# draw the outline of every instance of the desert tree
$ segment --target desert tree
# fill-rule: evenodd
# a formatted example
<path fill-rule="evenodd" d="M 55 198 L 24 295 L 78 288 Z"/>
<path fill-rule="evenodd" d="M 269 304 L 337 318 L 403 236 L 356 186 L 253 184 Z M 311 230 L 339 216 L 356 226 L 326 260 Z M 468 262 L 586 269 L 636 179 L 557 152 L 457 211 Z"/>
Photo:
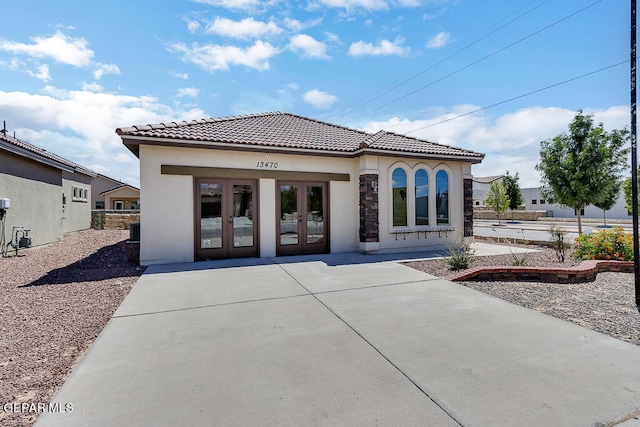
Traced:
<path fill-rule="evenodd" d="M 502 213 L 509 209 L 509 200 L 505 186 L 499 181 L 495 181 L 491 183 L 490 188 L 487 193 L 487 196 L 485 202 L 489 207 L 495 211 L 498 217 L 498 225 L 501 225 L 501 217 Z"/>
<path fill-rule="evenodd" d="M 630 135 L 627 129 L 605 132 L 602 123 L 594 125 L 592 115 L 584 114 L 580 109 L 569 126 L 569 133 L 562 133 L 553 138 L 541 142 L 540 161 L 535 167 L 541 174 L 542 185 L 541 194 L 546 198 L 575 210 L 578 221 L 578 232 L 582 235 L 581 210 L 588 205 L 602 203 L 611 189 L 608 185 L 603 185 L 603 177 L 619 179 L 627 161 L 628 150 L 625 146 Z"/>
<path fill-rule="evenodd" d="M 520 205 L 524 203 L 524 200 L 521 189 L 519 185 L 519 172 L 512 176 L 507 170 L 506 173 L 502 180 L 504 186 L 509 200 L 509 208 L 512 213 L 512 223 L 513 221 L 513 213 Z"/>

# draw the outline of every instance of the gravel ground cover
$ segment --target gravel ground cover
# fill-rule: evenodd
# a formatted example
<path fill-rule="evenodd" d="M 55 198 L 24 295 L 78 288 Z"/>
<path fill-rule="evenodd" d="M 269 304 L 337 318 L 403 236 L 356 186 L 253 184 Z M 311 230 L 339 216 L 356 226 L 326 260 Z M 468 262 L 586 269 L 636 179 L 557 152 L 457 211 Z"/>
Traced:
<path fill-rule="evenodd" d="M 101 331 L 144 270 L 128 263 L 123 247 L 130 233 L 125 230 L 91 230 L 69 233 L 62 242 L 21 251 L 19 257 L 0 258 L 0 391 L 0 426 L 28 426 L 34 423 L 38 415 L 29 409 L 16 411 L 10 405 L 48 403 L 66 379 L 74 366 Z"/>
<path fill-rule="evenodd" d="M 483 282 L 469 281 L 456 283 L 525 307 L 550 315 L 640 346 L 640 314 L 635 304 L 634 276 L 630 273 L 600 273 L 594 282 L 571 284 L 563 284 L 528 282 L 505 282 L 491 281 Z M 539 252 L 516 255 L 520 258 L 524 257 L 526 266 L 547 267 L 569 267 L 578 263 L 568 256 L 565 263 L 558 262 L 555 252 L 550 248 L 537 247 Z M 406 263 L 411 267 L 439 277 L 445 277 L 452 273 L 442 258 Z M 509 266 L 514 265 L 513 255 L 506 255 L 474 257 L 471 266 Z"/>

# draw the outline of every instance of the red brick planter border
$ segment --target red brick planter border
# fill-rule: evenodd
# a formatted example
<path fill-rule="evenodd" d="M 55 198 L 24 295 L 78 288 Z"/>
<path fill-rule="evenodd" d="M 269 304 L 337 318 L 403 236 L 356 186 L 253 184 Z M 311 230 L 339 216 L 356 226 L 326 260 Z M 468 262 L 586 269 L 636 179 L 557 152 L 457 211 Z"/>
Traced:
<path fill-rule="evenodd" d="M 587 260 L 574 267 L 562 268 L 547 268 L 519 266 L 477 267 L 457 272 L 446 277 L 447 280 L 454 281 L 530 281 L 552 283 L 577 283 L 595 281 L 597 273 L 604 272 L 618 272 L 633 273 L 634 262 L 628 261 Z"/>

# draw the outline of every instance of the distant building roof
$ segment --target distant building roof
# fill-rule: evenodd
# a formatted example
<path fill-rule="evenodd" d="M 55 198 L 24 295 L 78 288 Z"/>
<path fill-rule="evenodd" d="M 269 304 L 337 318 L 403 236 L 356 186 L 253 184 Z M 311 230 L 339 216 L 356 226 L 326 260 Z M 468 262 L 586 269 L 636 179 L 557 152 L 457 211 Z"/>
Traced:
<path fill-rule="evenodd" d="M 48 151 L 22 140 L 8 134 L 7 130 L 0 130 L 0 148 L 4 149 L 10 152 L 53 167 L 75 173 L 81 173 L 88 176 L 93 177 L 97 176 L 97 173 L 91 170 Z"/>
<path fill-rule="evenodd" d="M 497 176 L 477 177 L 473 177 L 473 181 L 478 183 L 487 184 L 491 183 L 504 177 L 504 175 L 495 175 Z"/>
<path fill-rule="evenodd" d="M 365 153 L 377 154 L 408 155 L 423 157 L 433 157 L 469 161 L 477 164 L 484 158 L 484 154 L 383 131 L 373 134 L 287 113 L 273 112 L 267 113 L 179 122 L 166 123 L 119 128 L 115 131 L 121 136 L 125 145 L 138 157 L 140 144 L 155 144 L 209 148 L 220 148 L 231 145 L 237 149 L 258 147 L 286 152 L 320 151 L 337 155 L 355 156 Z"/>
<path fill-rule="evenodd" d="M 103 195 L 114 191 L 119 190 L 126 187 L 130 188 L 136 191 L 140 191 L 140 189 L 136 187 L 132 186 L 128 184 L 123 183 L 123 184 L 109 189 L 101 192 L 100 195 Z"/>

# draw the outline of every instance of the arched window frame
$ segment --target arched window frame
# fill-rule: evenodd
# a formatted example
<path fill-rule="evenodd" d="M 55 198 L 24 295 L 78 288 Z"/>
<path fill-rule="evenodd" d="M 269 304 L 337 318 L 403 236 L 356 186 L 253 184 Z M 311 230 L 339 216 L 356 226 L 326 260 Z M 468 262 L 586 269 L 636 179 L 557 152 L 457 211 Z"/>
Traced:
<path fill-rule="evenodd" d="M 431 171 L 423 165 L 418 165 L 414 168 L 413 175 L 414 184 L 413 191 L 414 202 L 413 217 L 415 227 L 419 228 L 422 227 L 428 227 L 431 223 L 429 216 L 432 209 L 430 209 L 431 197 L 429 197 L 431 184 Z M 418 181 L 423 178 L 417 175 L 422 172 L 424 173 L 426 180 L 426 191 L 419 192 L 419 188 L 422 184 Z M 419 195 L 422 197 L 426 197 L 426 204 L 419 200 Z M 426 207 L 426 212 L 424 211 Z"/>
<path fill-rule="evenodd" d="M 409 226 L 410 199 L 409 195 L 412 194 L 411 189 L 412 188 L 411 169 L 403 163 L 397 163 L 392 165 L 389 171 L 389 185 L 390 191 L 389 195 L 390 201 L 389 214 L 390 212 L 390 224 L 393 229 L 401 228 L 408 228 Z M 395 210 L 400 208 L 396 204 L 396 197 L 401 197 L 401 195 L 396 193 L 396 187 L 394 187 L 394 175 L 397 170 L 403 171 L 406 186 L 404 189 L 404 208 L 405 212 L 404 219 L 404 224 L 397 223 L 397 219 L 402 215 Z"/>
<path fill-rule="evenodd" d="M 436 219 L 434 224 L 437 226 L 449 226 L 451 223 L 451 180 L 452 174 L 450 169 L 441 165 L 434 170 L 434 192 L 435 214 Z M 442 203 L 445 203 L 444 210 L 440 204 L 439 186 L 438 183 L 440 174 L 445 173 L 447 179 L 446 198 Z M 442 210 L 446 215 L 441 217 Z"/>

